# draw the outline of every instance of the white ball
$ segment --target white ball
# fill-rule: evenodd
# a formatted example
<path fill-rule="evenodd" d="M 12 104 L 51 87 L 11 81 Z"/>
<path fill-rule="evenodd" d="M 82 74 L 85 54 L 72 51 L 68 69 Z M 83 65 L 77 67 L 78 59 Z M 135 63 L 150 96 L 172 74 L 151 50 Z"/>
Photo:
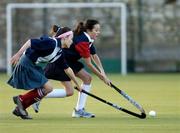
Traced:
<path fill-rule="evenodd" d="M 156 115 L 156 112 L 152 110 L 152 111 L 149 112 L 149 115 L 153 117 L 157 116 Z"/>

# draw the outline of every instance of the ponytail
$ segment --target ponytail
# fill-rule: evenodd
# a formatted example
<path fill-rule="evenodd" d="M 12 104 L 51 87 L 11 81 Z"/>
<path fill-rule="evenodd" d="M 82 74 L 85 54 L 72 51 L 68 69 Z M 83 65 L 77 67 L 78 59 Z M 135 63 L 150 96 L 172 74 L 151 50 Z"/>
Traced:
<path fill-rule="evenodd" d="M 60 27 L 56 25 L 53 25 L 51 29 L 50 34 L 51 36 L 55 36 L 58 31 L 59 29 L 60 31 Z"/>
<path fill-rule="evenodd" d="M 79 22 L 74 31 L 74 35 L 78 35 L 85 31 L 86 31 L 84 25 L 84 23 L 83 22 Z"/>
<path fill-rule="evenodd" d="M 68 27 L 62 27 L 55 25 L 53 25 L 50 32 L 50 35 L 53 36 L 57 37 L 62 34 L 66 32 L 70 31 L 72 30 Z"/>
<path fill-rule="evenodd" d="M 82 32 L 86 32 L 88 30 L 93 31 L 91 30 L 95 27 L 93 26 L 100 23 L 96 20 L 92 19 L 89 19 L 84 22 L 79 22 L 74 31 L 74 35 L 78 35 L 82 33 Z"/>

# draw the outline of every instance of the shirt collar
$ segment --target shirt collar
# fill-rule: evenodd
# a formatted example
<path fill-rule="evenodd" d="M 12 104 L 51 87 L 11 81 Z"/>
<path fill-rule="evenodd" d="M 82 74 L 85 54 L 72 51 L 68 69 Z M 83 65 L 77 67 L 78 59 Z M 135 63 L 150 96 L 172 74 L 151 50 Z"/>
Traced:
<path fill-rule="evenodd" d="M 89 33 L 88 35 L 85 31 L 84 33 L 88 39 L 90 43 L 93 43 L 94 41 L 94 39 L 91 39 L 90 35 L 89 37 Z"/>

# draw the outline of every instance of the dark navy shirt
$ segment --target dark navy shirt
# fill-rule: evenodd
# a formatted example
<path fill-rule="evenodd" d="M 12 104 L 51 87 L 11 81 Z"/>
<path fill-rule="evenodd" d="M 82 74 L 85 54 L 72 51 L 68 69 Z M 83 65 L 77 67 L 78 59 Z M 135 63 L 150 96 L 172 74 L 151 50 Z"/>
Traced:
<path fill-rule="evenodd" d="M 39 64 L 43 64 L 51 63 L 55 62 L 59 57 L 60 59 L 58 60 L 62 63 L 59 64 L 63 65 L 64 70 L 65 69 L 69 67 L 68 66 L 64 58 L 63 53 L 61 47 L 61 40 L 56 38 L 46 37 L 48 36 L 43 36 L 39 38 L 41 39 L 31 39 L 31 47 L 26 50 L 25 55 L 31 59 L 31 61 L 38 65 Z"/>
<path fill-rule="evenodd" d="M 65 55 L 66 60 L 75 61 L 79 60 L 81 58 L 87 58 L 91 56 L 89 55 L 93 55 L 96 54 L 96 50 L 93 44 L 93 41 L 95 41 L 91 39 L 89 35 L 85 32 L 81 33 L 80 35 L 74 36 L 73 41 L 73 43 L 70 48 L 63 49 L 63 51 Z"/>

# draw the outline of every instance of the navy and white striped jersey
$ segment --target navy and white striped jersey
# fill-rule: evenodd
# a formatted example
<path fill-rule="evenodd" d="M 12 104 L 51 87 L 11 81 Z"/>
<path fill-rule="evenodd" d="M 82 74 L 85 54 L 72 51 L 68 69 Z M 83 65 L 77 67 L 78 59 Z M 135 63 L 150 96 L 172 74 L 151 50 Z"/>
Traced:
<path fill-rule="evenodd" d="M 90 57 L 90 55 L 96 54 L 96 50 L 93 44 L 94 40 L 91 39 L 89 35 L 85 32 L 81 33 L 80 35 L 74 36 L 73 41 L 73 43 L 69 49 L 65 48 L 64 50 L 63 48 L 63 51 L 65 55 L 66 60 L 72 61 L 76 61 L 80 59 L 81 58 L 86 58 Z"/>
<path fill-rule="evenodd" d="M 44 36 L 39 39 L 31 39 L 31 47 L 26 50 L 25 55 L 33 62 L 37 65 L 41 64 L 40 65 L 40 67 L 43 63 L 45 65 L 49 63 L 53 63 L 54 62 L 63 55 L 63 53 L 61 47 L 61 43 L 60 39 L 48 37 L 46 36 Z M 65 60 L 66 59 L 61 58 L 61 60 L 59 60 L 64 66 L 64 68 L 67 68 L 68 66 Z"/>

